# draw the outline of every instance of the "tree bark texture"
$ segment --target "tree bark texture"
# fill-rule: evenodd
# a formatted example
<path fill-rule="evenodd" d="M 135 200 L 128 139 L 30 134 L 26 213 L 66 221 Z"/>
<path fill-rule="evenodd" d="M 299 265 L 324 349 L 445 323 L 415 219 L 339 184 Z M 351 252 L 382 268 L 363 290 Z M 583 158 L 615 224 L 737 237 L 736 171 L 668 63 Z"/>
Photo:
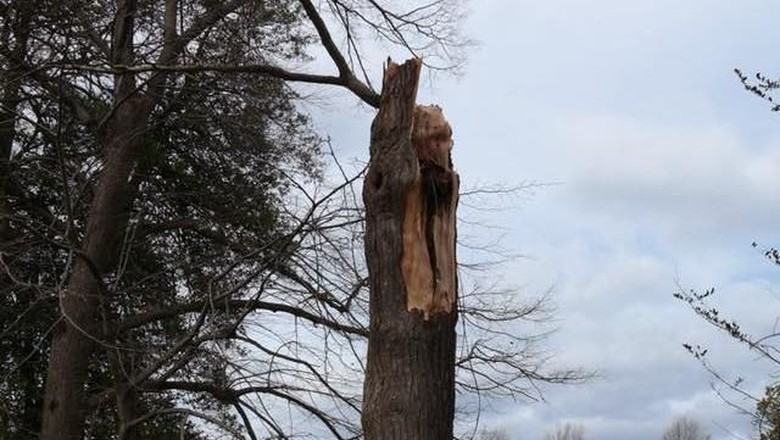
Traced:
<path fill-rule="evenodd" d="M 9 227 L 9 216 L 10 214 L 8 206 L 10 171 L 10 163 L 13 144 L 15 136 L 15 124 L 18 101 L 19 83 L 15 76 L 21 73 L 16 69 L 8 69 L 4 76 L 7 78 L 5 86 L 2 91 L 2 100 L 0 100 L 0 244 L 6 245 L 5 241 L 10 238 L 8 233 Z"/>
<path fill-rule="evenodd" d="M 421 61 L 413 58 L 400 66 L 390 62 L 385 71 L 380 108 L 371 129 L 371 159 L 363 190 L 366 213 L 365 249 L 370 279 L 370 332 L 362 418 L 366 440 L 394 439 L 449 440 L 453 437 L 457 296 L 455 244 L 455 217 L 459 181 L 450 161 L 451 129 L 437 106 L 415 106 Z"/>
<path fill-rule="evenodd" d="M 124 100 L 116 110 L 114 120 L 104 137 L 105 164 L 98 180 L 88 219 L 82 250 L 74 255 L 72 271 L 65 290 L 60 293 L 60 309 L 65 319 L 54 334 L 49 361 L 44 402 L 41 440 L 81 439 L 87 409 L 85 405 L 87 400 L 84 387 L 87 378 L 89 362 L 96 342 L 104 337 L 100 330 L 100 304 L 108 298 L 102 279 L 113 267 L 119 252 L 124 231 L 127 225 L 132 189 L 130 177 L 142 135 L 146 130 L 150 108 L 148 98 L 139 93 Z"/>

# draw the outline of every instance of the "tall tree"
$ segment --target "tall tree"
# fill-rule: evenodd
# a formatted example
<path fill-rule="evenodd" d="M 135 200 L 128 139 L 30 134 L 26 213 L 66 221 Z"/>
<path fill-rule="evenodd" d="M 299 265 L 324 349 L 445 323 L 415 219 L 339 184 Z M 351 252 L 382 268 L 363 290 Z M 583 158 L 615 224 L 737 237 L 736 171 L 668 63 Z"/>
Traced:
<path fill-rule="evenodd" d="M 674 419 L 665 430 L 662 437 L 663 440 L 708 440 L 712 437 L 707 433 L 705 428 L 699 422 L 692 418 L 687 416 L 681 416 Z"/>

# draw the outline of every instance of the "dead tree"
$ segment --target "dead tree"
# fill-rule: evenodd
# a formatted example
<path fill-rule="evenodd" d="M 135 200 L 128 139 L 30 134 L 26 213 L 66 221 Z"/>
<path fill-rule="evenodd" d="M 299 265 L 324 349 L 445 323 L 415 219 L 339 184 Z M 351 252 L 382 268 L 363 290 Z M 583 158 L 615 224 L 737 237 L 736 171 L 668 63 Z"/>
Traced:
<path fill-rule="evenodd" d="M 458 175 L 453 171 L 450 156 L 451 130 L 439 107 L 415 106 L 421 61 L 413 58 L 400 66 L 390 62 L 385 71 L 380 107 L 371 129 L 371 159 L 363 190 L 366 213 L 365 249 L 370 279 L 370 332 L 362 420 L 365 439 L 451 439 L 453 434 L 457 305 L 457 285 L 455 247 L 455 214 L 458 197 Z"/>

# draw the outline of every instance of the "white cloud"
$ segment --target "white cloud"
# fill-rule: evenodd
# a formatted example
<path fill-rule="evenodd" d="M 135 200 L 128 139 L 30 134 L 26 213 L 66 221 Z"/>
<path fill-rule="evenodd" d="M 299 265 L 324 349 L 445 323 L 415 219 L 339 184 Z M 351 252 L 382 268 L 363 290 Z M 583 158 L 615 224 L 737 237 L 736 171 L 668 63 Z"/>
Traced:
<path fill-rule="evenodd" d="M 775 228 L 774 221 L 780 214 L 780 174 L 772 171 L 774 166 L 780 165 L 780 153 L 775 145 L 763 149 L 751 146 L 730 131 L 720 126 L 688 127 L 683 125 L 667 126 L 612 116 L 578 118 L 560 124 L 559 137 L 554 143 L 555 156 L 560 158 L 561 171 L 570 202 L 578 204 L 577 210 L 615 217 L 619 220 L 646 225 L 659 222 L 679 233 L 696 233 L 722 231 L 758 234 Z"/>

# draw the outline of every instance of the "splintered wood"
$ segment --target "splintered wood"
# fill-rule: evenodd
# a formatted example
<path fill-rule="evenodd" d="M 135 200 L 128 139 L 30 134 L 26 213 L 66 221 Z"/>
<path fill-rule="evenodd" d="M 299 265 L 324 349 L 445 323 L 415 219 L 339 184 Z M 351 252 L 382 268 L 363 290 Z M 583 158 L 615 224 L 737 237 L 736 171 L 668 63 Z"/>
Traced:
<path fill-rule="evenodd" d="M 419 164 L 418 171 L 406 194 L 403 233 L 402 271 L 406 289 L 407 311 L 420 310 L 426 320 L 438 313 L 452 313 L 456 304 L 457 283 L 455 250 L 456 238 L 456 210 L 458 198 L 459 177 L 453 170 L 450 153 L 453 144 L 451 128 L 439 106 L 416 106 L 411 136 L 412 142 Z"/>

